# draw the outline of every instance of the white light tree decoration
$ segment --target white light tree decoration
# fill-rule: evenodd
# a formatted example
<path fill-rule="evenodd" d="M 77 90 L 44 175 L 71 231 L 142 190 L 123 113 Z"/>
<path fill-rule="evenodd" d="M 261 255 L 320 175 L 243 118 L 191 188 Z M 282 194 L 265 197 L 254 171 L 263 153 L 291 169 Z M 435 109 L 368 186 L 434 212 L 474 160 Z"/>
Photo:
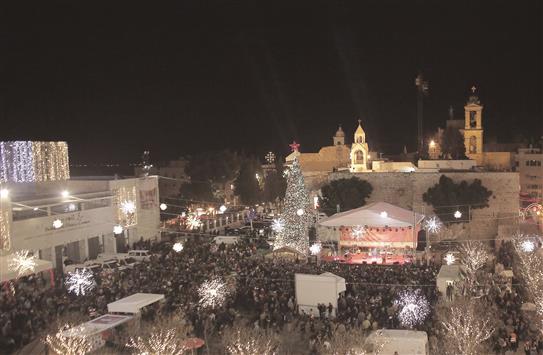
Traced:
<path fill-rule="evenodd" d="M 534 252 L 525 251 L 524 243 L 526 242 L 527 238 L 523 234 L 514 235 L 513 243 L 517 257 L 515 260 L 531 300 L 535 305 L 537 314 L 542 321 L 543 319 L 543 259 L 538 253 Z"/>
<path fill-rule="evenodd" d="M 425 220 L 424 225 L 425 229 L 429 231 L 427 232 L 433 233 L 437 233 L 441 230 L 442 224 L 442 222 L 435 216 L 433 216 Z"/>
<path fill-rule="evenodd" d="M 283 231 L 277 234 L 274 245 L 274 250 L 286 246 L 297 250 L 301 253 L 306 254 L 309 246 L 308 232 L 308 228 L 311 216 L 309 212 L 311 210 L 309 197 L 305 187 L 304 180 L 297 158 L 295 158 L 287 176 L 287 187 L 284 200 L 284 208 L 280 217 L 284 222 L 284 226 Z M 300 215 L 299 210 L 305 211 Z"/>
<path fill-rule="evenodd" d="M 310 250 L 311 255 L 317 255 L 321 252 L 322 248 L 322 246 L 320 242 L 319 242 L 311 245 Z"/>
<path fill-rule="evenodd" d="M 278 218 L 273 220 L 272 225 L 271 227 L 273 231 L 277 233 L 281 233 L 284 229 L 284 222 L 282 219 Z"/>
<path fill-rule="evenodd" d="M 202 224 L 202 223 L 199 217 L 195 214 L 192 214 L 188 216 L 186 222 L 186 227 L 187 225 L 188 229 L 193 230 L 200 228 L 200 227 Z"/>
<path fill-rule="evenodd" d="M 150 325 L 144 325 L 139 332 L 138 336 L 131 337 L 126 346 L 134 349 L 136 354 L 141 355 L 180 355 L 186 353 L 189 349 L 186 345 L 187 335 L 193 330 L 184 324 L 182 314 L 177 313 L 169 317 L 160 317 Z"/>
<path fill-rule="evenodd" d="M 487 307 L 478 302 L 474 299 L 464 298 L 458 298 L 451 306 L 444 310 L 441 321 L 440 322 L 445 331 L 444 343 L 443 350 L 448 354 L 454 354 L 473 355 L 490 353 L 489 349 L 484 347 L 484 342 L 490 338 L 494 331 L 493 320 L 490 316 L 494 312 L 488 312 Z"/>
<path fill-rule="evenodd" d="M 83 355 L 88 353 L 92 350 L 92 346 L 90 342 L 84 334 L 82 328 L 78 327 L 74 327 L 68 324 L 66 324 L 58 329 L 55 334 L 48 334 L 43 341 L 54 354 L 63 355 Z"/>
<path fill-rule="evenodd" d="M 456 262 L 456 258 L 454 254 L 450 253 L 447 253 L 444 259 L 445 260 L 447 265 L 452 265 Z"/>
<path fill-rule="evenodd" d="M 222 340 L 224 348 L 229 355 L 272 355 L 277 354 L 277 349 L 280 343 L 274 337 L 272 332 L 267 332 L 262 330 L 258 330 L 252 327 L 236 327 L 232 328 L 226 328 L 223 334 Z"/>
<path fill-rule="evenodd" d="M 17 272 L 18 277 L 22 276 L 28 273 L 33 273 L 35 269 L 37 256 L 33 255 L 29 255 L 29 250 L 20 250 L 22 251 L 17 251 L 12 255 L 11 259 L 8 264 L 11 269 L 12 270 Z"/>
<path fill-rule="evenodd" d="M 411 328 L 422 323 L 430 313 L 430 305 L 427 299 L 422 293 L 420 289 L 414 290 L 405 290 L 400 292 L 398 296 L 394 301 L 394 305 L 398 306 L 399 308 L 398 318 L 402 326 Z"/>
<path fill-rule="evenodd" d="M 353 226 L 351 229 L 352 236 L 356 239 L 358 240 L 362 238 L 365 235 L 366 231 L 365 227 L 364 226 L 356 225 L 358 226 Z"/>
<path fill-rule="evenodd" d="M 208 308 L 214 308 L 223 304 L 226 299 L 228 295 L 228 288 L 225 282 L 221 279 L 216 277 L 204 282 L 198 289 L 198 293 L 200 297 L 200 303 L 203 307 Z"/>
<path fill-rule="evenodd" d="M 94 278 L 94 276 L 90 270 L 85 268 L 77 270 L 73 273 L 68 273 L 68 275 L 65 282 L 68 292 L 73 293 L 78 296 L 80 295 L 84 295 L 91 291 L 96 285 Z"/>
<path fill-rule="evenodd" d="M 184 248 L 182 243 L 178 242 L 174 244 L 172 248 L 174 251 L 178 253 L 182 251 L 183 249 Z"/>

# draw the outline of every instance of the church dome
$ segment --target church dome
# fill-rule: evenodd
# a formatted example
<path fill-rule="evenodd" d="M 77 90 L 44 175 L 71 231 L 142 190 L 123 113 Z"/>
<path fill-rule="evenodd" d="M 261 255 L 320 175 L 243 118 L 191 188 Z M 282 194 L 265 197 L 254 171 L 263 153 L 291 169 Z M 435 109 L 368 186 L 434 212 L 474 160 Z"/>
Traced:
<path fill-rule="evenodd" d="M 335 137 L 345 137 L 345 134 L 343 130 L 342 129 L 341 125 L 340 125 L 335 135 Z"/>

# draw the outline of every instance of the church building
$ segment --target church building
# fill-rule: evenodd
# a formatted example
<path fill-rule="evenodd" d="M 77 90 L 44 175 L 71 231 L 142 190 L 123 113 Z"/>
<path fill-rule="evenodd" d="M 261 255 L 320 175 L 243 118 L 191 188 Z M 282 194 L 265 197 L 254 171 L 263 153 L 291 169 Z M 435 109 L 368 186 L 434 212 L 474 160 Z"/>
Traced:
<path fill-rule="evenodd" d="M 446 127 L 458 129 L 464 138 L 465 156 L 474 161 L 475 165 L 493 170 L 511 170 L 514 160 L 513 152 L 493 151 L 485 150 L 484 139 L 483 112 L 483 106 L 476 92 L 476 87 L 472 87 L 470 95 L 464 107 L 464 115 L 463 119 L 454 119 L 452 107 L 449 110 L 449 119 L 446 123 Z M 437 133 L 432 137 L 428 143 L 428 153 L 430 160 L 447 160 L 452 158 L 449 156 L 443 156 L 442 152 L 443 136 L 444 130 L 439 127 Z"/>
<path fill-rule="evenodd" d="M 340 125 L 332 139 L 333 145 L 323 147 L 316 153 L 302 153 L 295 149 L 290 155 L 286 157 L 286 163 L 289 164 L 297 157 L 301 168 L 304 174 L 319 173 L 326 173 L 343 170 L 349 170 L 353 172 L 359 172 L 368 171 L 369 157 L 369 148 L 366 139 L 365 133 L 361 125 L 361 119 L 354 134 L 353 144 L 350 146 L 345 143 L 345 133 Z"/>

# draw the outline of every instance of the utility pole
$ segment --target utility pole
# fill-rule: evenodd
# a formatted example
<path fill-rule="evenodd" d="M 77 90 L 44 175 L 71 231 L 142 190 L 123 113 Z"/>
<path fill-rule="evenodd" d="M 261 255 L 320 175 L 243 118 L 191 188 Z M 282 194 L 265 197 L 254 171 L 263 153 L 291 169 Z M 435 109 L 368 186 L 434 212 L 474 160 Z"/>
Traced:
<path fill-rule="evenodd" d="M 415 80 L 415 84 L 417 88 L 417 120 L 418 126 L 417 135 L 418 155 L 420 160 L 420 158 L 424 148 L 423 127 L 423 100 L 424 96 L 428 94 L 429 85 L 427 81 L 424 80 L 422 73 L 419 73 Z"/>

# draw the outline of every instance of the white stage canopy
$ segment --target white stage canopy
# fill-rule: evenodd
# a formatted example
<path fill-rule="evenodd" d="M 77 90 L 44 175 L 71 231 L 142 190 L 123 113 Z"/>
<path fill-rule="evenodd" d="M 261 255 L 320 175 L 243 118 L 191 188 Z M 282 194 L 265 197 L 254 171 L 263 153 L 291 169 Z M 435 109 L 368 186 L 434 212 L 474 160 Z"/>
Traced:
<path fill-rule="evenodd" d="M 137 293 L 109 304 L 108 305 L 108 312 L 115 313 L 128 313 L 133 314 L 137 313 L 144 307 L 162 300 L 166 297 L 162 294 Z"/>
<path fill-rule="evenodd" d="M 33 271 L 28 271 L 19 276 L 16 271 L 9 267 L 9 263 L 12 259 L 13 255 L 7 255 L 5 256 L 0 256 L 0 281 L 3 282 L 9 281 L 23 276 L 28 276 L 37 273 L 53 269 L 53 264 L 49 261 L 35 258 L 36 265 Z"/>
<path fill-rule="evenodd" d="M 327 227 L 356 226 L 385 227 L 385 226 L 398 228 L 403 227 L 416 226 L 424 219 L 424 215 L 384 202 L 376 202 L 362 207 L 339 213 L 333 215 L 320 221 L 319 224 Z"/>
<path fill-rule="evenodd" d="M 436 279 L 436 284 L 438 289 L 444 297 L 446 294 L 446 290 L 449 283 L 454 283 L 463 280 L 464 276 L 460 265 L 442 265 Z"/>

